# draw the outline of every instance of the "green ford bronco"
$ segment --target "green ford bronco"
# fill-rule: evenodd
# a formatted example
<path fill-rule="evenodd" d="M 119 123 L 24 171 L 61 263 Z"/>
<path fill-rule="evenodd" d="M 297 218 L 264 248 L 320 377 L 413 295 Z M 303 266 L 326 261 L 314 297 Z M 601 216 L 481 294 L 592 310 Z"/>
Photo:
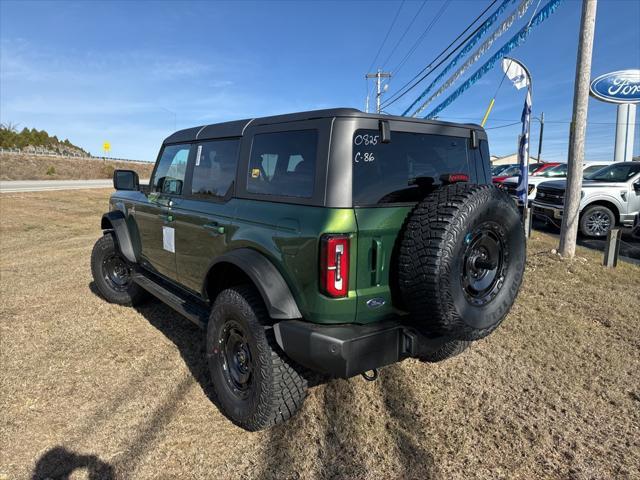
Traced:
<path fill-rule="evenodd" d="M 102 216 L 104 235 L 94 246 L 91 262 L 95 286 L 108 301 L 131 306 L 151 294 L 206 330 L 206 355 L 216 402 L 226 416 L 244 429 L 259 430 L 289 419 L 301 406 L 311 379 L 362 375 L 374 380 L 378 368 L 410 357 L 433 363 L 457 354 L 498 327 L 513 304 L 522 281 L 525 258 L 525 236 L 519 213 L 507 194 L 492 186 L 486 132 L 479 126 L 364 113 L 354 109 L 329 109 L 216 124 L 176 131 L 163 142 L 149 185 L 140 185 L 135 171 L 116 170 L 109 212 Z"/>

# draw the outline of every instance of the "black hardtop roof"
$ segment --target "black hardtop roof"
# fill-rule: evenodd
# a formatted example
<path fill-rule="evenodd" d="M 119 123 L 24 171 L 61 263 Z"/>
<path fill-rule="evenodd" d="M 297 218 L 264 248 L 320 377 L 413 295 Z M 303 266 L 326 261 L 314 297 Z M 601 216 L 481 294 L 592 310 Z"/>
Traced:
<path fill-rule="evenodd" d="M 164 140 L 164 144 L 178 143 L 219 138 L 240 137 L 248 126 L 257 126 L 325 118 L 350 117 L 377 119 L 453 126 L 482 130 L 478 124 L 464 124 L 435 120 L 429 120 L 410 117 L 397 116 L 382 114 L 366 113 L 354 108 L 335 108 L 331 109 L 317 110 L 233 121 L 189 128 L 177 131 Z"/>

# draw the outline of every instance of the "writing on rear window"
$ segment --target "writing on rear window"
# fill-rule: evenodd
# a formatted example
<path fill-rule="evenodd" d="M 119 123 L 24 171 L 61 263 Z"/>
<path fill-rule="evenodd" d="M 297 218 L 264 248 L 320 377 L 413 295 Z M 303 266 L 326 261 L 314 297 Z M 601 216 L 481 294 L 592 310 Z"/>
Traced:
<path fill-rule="evenodd" d="M 396 203 L 410 203 L 419 201 L 441 185 L 453 174 L 457 179 L 470 178 L 470 173 L 467 156 L 468 152 L 468 138 L 451 136 L 397 131 L 392 132 L 390 143 L 380 143 L 378 130 L 356 130 L 353 139 L 353 201 L 355 206 L 363 206 Z"/>
<path fill-rule="evenodd" d="M 354 138 L 354 145 L 358 146 L 363 145 L 367 146 L 372 145 L 377 145 L 379 140 L 379 135 L 364 133 L 366 134 L 356 134 Z"/>

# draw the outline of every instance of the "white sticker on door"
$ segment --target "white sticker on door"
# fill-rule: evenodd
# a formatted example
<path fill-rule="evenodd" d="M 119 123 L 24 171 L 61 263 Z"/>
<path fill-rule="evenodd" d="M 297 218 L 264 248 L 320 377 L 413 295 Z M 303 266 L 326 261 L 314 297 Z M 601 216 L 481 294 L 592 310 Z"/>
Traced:
<path fill-rule="evenodd" d="M 170 252 L 175 253 L 175 230 L 171 227 L 163 226 L 163 249 L 164 249 Z"/>
<path fill-rule="evenodd" d="M 195 165 L 198 166 L 200 165 L 200 162 L 202 150 L 202 145 L 198 145 L 197 150 Z"/>

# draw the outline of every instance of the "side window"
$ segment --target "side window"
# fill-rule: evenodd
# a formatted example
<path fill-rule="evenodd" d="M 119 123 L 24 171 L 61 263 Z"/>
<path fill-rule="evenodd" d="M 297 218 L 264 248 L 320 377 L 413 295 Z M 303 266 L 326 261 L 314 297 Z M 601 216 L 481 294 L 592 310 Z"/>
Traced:
<path fill-rule="evenodd" d="M 252 193 L 271 195 L 308 198 L 312 197 L 315 180 L 316 158 L 318 135 L 316 130 L 302 130 L 295 131 L 259 134 L 254 137 L 252 147 L 247 180 L 247 190 Z"/>
<path fill-rule="evenodd" d="M 164 147 L 162 154 L 157 166 L 152 183 L 152 191 L 170 194 L 178 195 L 182 194 L 182 189 L 184 182 L 188 157 L 189 157 L 190 145 L 172 145 Z"/>
<path fill-rule="evenodd" d="M 193 172 L 192 185 L 192 194 L 203 198 L 220 197 L 224 197 L 232 186 L 235 179 L 239 144 L 239 140 L 234 139 L 232 140 L 220 140 L 201 143 L 197 146 L 195 164 Z"/>

